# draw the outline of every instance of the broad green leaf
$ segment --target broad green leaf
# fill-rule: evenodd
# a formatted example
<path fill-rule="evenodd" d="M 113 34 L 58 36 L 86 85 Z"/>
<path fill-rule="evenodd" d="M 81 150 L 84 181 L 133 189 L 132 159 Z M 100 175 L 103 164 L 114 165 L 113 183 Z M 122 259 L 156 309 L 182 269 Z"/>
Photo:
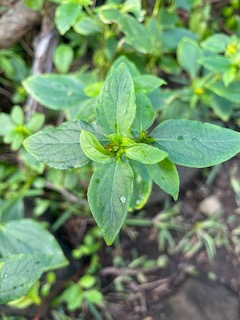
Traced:
<path fill-rule="evenodd" d="M 102 231 L 105 240 L 107 245 L 111 245 L 114 241 L 122 226 L 126 217 L 129 205 L 131 200 L 133 188 L 133 173 L 131 167 L 123 161 L 117 161 L 107 165 L 103 165 L 95 171 L 91 179 L 88 191 L 88 197 L 90 208 L 94 218 Z"/>
<path fill-rule="evenodd" d="M 87 157 L 95 162 L 104 163 L 108 162 L 112 158 L 112 154 L 105 149 L 100 143 L 94 135 L 84 130 L 81 130 L 80 139 L 80 143 L 83 150 Z"/>
<path fill-rule="evenodd" d="M 58 71 L 62 73 L 67 73 L 72 63 L 74 57 L 74 53 L 72 48 L 70 45 L 64 44 L 60 44 L 56 49 L 53 56 L 53 61 Z"/>
<path fill-rule="evenodd" d="M 76 23 L 73 27 L 75 31 L 76 32 L 82 35 L 86 36 L 93 35 L 93 34 L 101 32 L 101 30 L 96 22 L 93 18 L 85 17 L 81 17 Z"/>
<path fill-rule="evenodd" d="M 45 254 L 50 256 L 51 258 L 46 268 L 46 269 L 50 269 L 57 268 L 64 266 L 68 263 L 58 243 L 51 233 L 50 233 L 39 224 L 35 221 L 30 219 L 22 219 L 18 220 L 12 220 L 4 224 L 0 225 L 0 242 L 1 244 L 0 251 L 3 257 L 13 254 L 27 253 L 32 254 Z"/>
<path fill-rule="evenodd" d="M 89 302 L 95 304 L 99 304 L 103 302 L 104 301 L 104 297 L 102 293 L 99 290 L 95 289 L 89 289 L 91 290 L 84 291 L 83 295 L 84 299 L 85 299 Z"/>
<path fill-rule="evenodd" d="M 220 119 L 224 121 L 228 121 L 230 118 L 234 109 L 237 106 L 234 103 L 213 93 L 211 99 L 211 107 L 214 111 L 214 112 Z"/>
<path fill-rule="evenodd" d="M 97 83 L 93 83 L 89 85 L 84 88 L 84 93 L 89 97 L 95 97 L 99 95 L 102 87 L 103 86 L 103 82 L 95 82 Z"/>
<path fill-rule="evenodd" d="M 96 120 L 96 98 L 92 98 L 85 100 L 82 102 L 78 108 L 72 108 L 68 110 L 66 110 L 67 116 L 69 120 L 81 120 L 89 122 L 92 122 Z"/>
<path fill-rule="evenodd" d="M 203 48 L 213 52 L 218 53 L 224 52 L 227 46 L 230 41 L 230 37 L 225 34 L 221 33 L 217 34 L 215 34 L 209 37 L 201 43 L 201 45 Z"/>
<path fill-rule="evenodd" d="M 20 158 L 22 162 L 23 162 L 26 167 L 30 168 L 35 171 L 39 174 L 42 174 L 44 170 L 45 166 L 42 162 L 38 161 L 33 155 L 29 153 L 26 149 L 22 148 L 20 151 Z"/>
<path fill-rule="evenodd" d="M 211 82 L 206 85 L 207 88 L 212 91 L 216 94 L 232 102 L 239 104 L 240 102 L 240 89 L 239 91 L 240 85 L 240 81 L 238 80 L 236 80 L 230 84 L 226 87 L 224 83 L 221 81 L 217 81 Z"/>
<path fill-rule="evenodd" d="M 163 190 L 174 198 L 174 200 L 177 200 L 179 191 L 180 182 L 178 172 L 175 165 L 167 158 L 156 164 L 146 166 L 149 174 L 150 176 L 157 185 Z"/>
<path fill-rule="evenodd" d="M 83 292 L 82 288 L 80 288 L 79 284 L 71 282 L 70 282 L 69 286 L 65 289 L 58 299 L 58 301 L 63 302 L 66 304 L 67 308 L 69 311 L 73 311 L 80 308 L 81 305 L 83 301 Z M 66 319 L 65 317 L 63 320 L 66 320 Z M 59 318 L 60 317 L 56 318 L 59 319 Z M 68 319 L 67 320 L 69 320 L 69 317 Z"/>
<path fill-rule="evenodd" d="M 152 106 L 152 104 L 149 98 L 143 93 L 139 92 L 136 96 L 136 107 L 137 105 L 135 118 L 133 124 L 133 128 L 139 130 L 140 132 L 145 130 L 149 128 L 153 123 L 155 118 L 155 111 Z"/>
<path fill-rule="evenodd" d="M 82 6 L 77 3 L 69 2 L 71 3 L 64 2 L 57 7 L 55 17 L 55 23 L 61 35 L 64 35 L 71 27 L 76 21 L 82 10 Z"/>
<path fill-rule="evenodd" d="M 13 121 L 12 120 L 9 114 L 4 113 L 0 113 L 0 136 L 3 136 L 11 131 L 14 127 Z"/>
<path fill-rule="evenodd" d="M 196 77 L 201 67 L 198 61 L 201 57 L 202 54 L 201 49 L 198 45 L 196 41 L 195 41 L 191 39 L 185 38 L 179 43 L 177 51 L 177 58 L 180 65 L 182 69 L 186 71 L 191 77 L 193 79 Z"/>
<path fill-rule="evenodd" d="M 17 254 L 15 255 L 11 255 L 0 259 L 0 304 L 5 304 L 9 302 L 13 301 L 25 295 L 28 291 L 40 277 L 43 272 L 48 264 L 49 260 L 49 256 L 41 254 Z"/>
<path fill-rule="evenodd" d="M 45 118 L 44 114 L 36 113 L 34 113 L 31 117 L 27 124 L 26 125 L 27 128 L 33 132 L 35 132 L 39 130 L 42 126 L 45 120 Z"/>
<path fill-rule="evenodd" d="M 127 14 L 122 13 L 117 9 L 110 8 L 105 8 L 101 10 L 99 14 L 100 18 L 104 23 L 108 23 L 115 22 L 119 28 L 126 36 L 123 41 L 128 44 L 134 48 L 138 51 L 145 54 L 151 50 L 151 45 L 150 36 L 147 30 L 144 25 L 139 22 L 133 17 Z"/>
<path fill-rule="evenodd" d="M 118 19 L 121 14 L 120 11 L 114 8 L 106 7 L 105 8 L 104 6 L 99 8 L 99 17 L 104 24 L 110 24 Z"/>
<path fill-rule="evenodd" d="M 158 147 L 159 149 L 164 150 L 169 153 L 169 159 L 173 162 L 180 165 L 191 167 L 206 167 L 218 164 L 231 158 L 240 151 L 240 133 L 208 123 L 202 123 L 197 121 L 185 120 L 168 120 L 163 122 L 153 130 L 151 135 L 155 140 L 154 145 Z"/>
<path fill-rule="evenodd" d="M 142 143 L 136 143 L 136 145 L 130 147 L 125 150 L 126 156 L 133 160 L 139 161 L 140 162 L 144 164 L 153 164 L 157 163 L 161 161 L 169 155 L 164 151 L 160 150 L 155 147 Z"/>
<path fill-rule="evenodd" d="M 23 81 L 23 85 L 27 92 L 32 95 L 35 100 L 44 106 L 50 109 L 55 110 L 61 110 L 70 108 L 75 106 L 79 106 L 82 101 L 87 98 L 83 92 L 83 83 L 75 77 L 64 75 L 47 74 L 43 75 L 30 77 Z"/>
<path fill-rule="evenodd" d="M 238 71 L 237 67 L 233 66 L 232 66 L 224 72 L 223 77 L 222 79 L 225 86 L 228 87 L 235 79 L 238 73 Z"/>
<path fill-rule="evenodd" d="M 8 201 L 4 200 L 4 202 L 1 202 L 0 211 L 0 224 L 5 223 L 11 220 L 18 220 L 23 218 L 24 210 L 23 202 L 21 198 L 16 198 L 18 199 L 9 199 Z"/>
<path fill-rule="evenodd" d="M 199 59 L 199 63 L 208 70 L 218 73 L 222 73 L 228 71 L 231 67 L 231 62 L 226 58 L 222 56 L 214 55 L 215 56 L 205 57 Z"/>
<path fill-rule="evenodd" d="M 24 121 L 24 113 L 21 107 L 19 106 L 14 106 L 11 112 L 11 117 L 15 124 L 19 125 L 23 125 Z"/>
<path fill-rule="evenodd" d="M 133 187 L 133 193 L 130 205 L 130 209 L 133 210 L 138 210 L 142 208 L 146 203 L 151 193 L 152 187 L 152 180 L 149 175 L 147 171 L 146 166 L 137 161 L 130 160 L 129 163 L 133 171 L 134 176 Z"/>
<path fill-rule="evenodd" d="M 130 74 L 127 68 L 123 63 L 118 68 L 113 71 L 107 78 L 104 84 L 100 94 L 97 100 L 96 106 L 97 118 L 97 122 L 104 130 L 107 134 L 117 133 L 121 135 L 125 135 L 128 131 L 134 119 L 136 110 L 134 88 L 132 79 Z"/>
<path fill-rule="evenodd" d="M 94 134 L 98 139 L 100 141 L 104 141 L 105 137 L 99 133 L 98 128 L 83 121 L 78 121 L 74 122 L 68 122 L 64 123 L 60 126 L 55 128 L 49 128 L 41 131 L 31 136 L 24 141 L 24 145 L 28 152 L 29 152 L 40 161 L 56 169 L 62 169 L 75 168 L 80 167 L 86 164 L 89 160 L 86 156 L 81 147 L 79 142 L 81 129 L 83 129 Z"/>
<path fill-rule="evenodd" d="M 96 278 L 93 276 L 88 274 L 84 274 L 86 275 L 82 276 L 78 282 L 79 286 L 85 289 L 89 289 L 95 285 L 96 283 Z"/>
<path fill-rule="evenodd" d="M 149 93 L 158 88 L 164 84 L 166 84 L 166 82 L 162 79 L 152 75 L 140 75 L 133 78 L 134 85 L 136 92 L 141 91 L 145 93 Z"/>
<path fill-rule="evenodd" d="M 136 19 L 129 15 L 125 14 L 118 17 L 119 18 L 115 21 L 118 25 L 121 31 L 125 34 L 125 39 L 124 37 L 123 41 L 131 46 L 136 50 L 141 53 L 145 54 L 151 51 L 152 46 L 151 45 L 151 38 L 149 33 L 145 26 L 136 20 Z"/>
<path fill-rule="evenodd" d="M 120 64 L 124 63 L 127 67 L 132 77 L 140 76 L 140 73 L 138 69 L 134 63 L 125 56 L 123 55 L 122 55 L 116 59 L 112 65 L 110 70 L 109 73 L 110 73 L 117 68 Z"/>
<path fill-rule="evenodd" d="M 177 61 L 175 58 L 175 57 L 164 55 L 165 56 L 161 56 L 161 59 L 159 63 L 159 67 L 166 73 L 168 74 L 172 74 L 179 75 L 181 72 L 181 70 Z"/>
<path fill-rule="evenodd" d="M 162 41 L 163 47 L 165 50 L 170 49 L 168 50 L 173 50 L 177 49 L 177 47 L 180 41 L 184 38 L 188 38 L 196 40 L 197 37 L 198 36 L 189 30 L 184 28 L 173 28 L 175 29 L 171 29 L 163 31 L 162 36 Z"/>

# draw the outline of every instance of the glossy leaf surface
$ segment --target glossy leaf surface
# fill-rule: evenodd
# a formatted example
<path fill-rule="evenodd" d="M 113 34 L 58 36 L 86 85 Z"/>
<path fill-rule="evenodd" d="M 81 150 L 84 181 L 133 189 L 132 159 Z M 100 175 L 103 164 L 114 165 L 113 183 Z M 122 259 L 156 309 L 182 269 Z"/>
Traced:
<path fill-rule="evenodd" d="M 58 268 L 64 266 L 68 263 L 58 243 L 51 233 L 50 233 L 39 224 L 35 221 L 30 219 L 21 219 L 19 220 L 12 220 L 0 226 L 0 242 L 1 244 L 0 251 L 3 256 L 4 257 L 10 254 L 30 253 L 31 254 L 45 254 L 50 256 L 49 262 L 47 268 L 48 269 Z"/>
<path fill-rule="evenodd" d="M 65 122 L 60 126 L 55 128 L 51 128 L 40 131 L 26 139 L 24 145 L 27 150 L 40 161 L 56 169 L 60 169 L 75 168 L 80 167 L 86 164 L 90 160 L 83 151 L 80 145 L 80 135 L 81 129 L 86 130 L 95 134 L 95 135 L 100 141 L 104 141 L 104 136 L 96 132 L 95 131 L 95 127 L 83 121 L 78 121 L 74 122 Z"/>
<path fill-rule="evenodd" d="M 206 167 L 215 165 L 227 160 L 237 154 L 240 150 L 240 133 L 211 124 L 188 120 L 168 120 L 163 122 L 153 130 L 151 135 L 155 140 L 155 144 L 159 149 L 164 150 L 169 153 L 169 159 L 173 162 L 180 165 L 191 167 Z"/>
<path fill-rule="evenodd" d="M 87 98 L 83 92 L 83 83 L 79 80 L 72 76 L 66 75 L 44 74 L 46 75 L 34 76 L 30 77 L 23 81 L 23 84 L 28 93 L 38 102 L 44 106 L 50 109 L 55 110 L 60 110 L 67 109 L 73 107 L 79 106 L 81 102 Z"/>
<path fill-rule="evenodd" d="M 111 153 L 106 150 L 100 143 L 94 135 L 89 132 L 82 130 L 81 132 L 80 139 L 80 143 L 83 150 L 87 157 L 95 162 L 104 163 L 108 162 L 112 157 Z"/>
<path fill-rule="evenodd" d="M 113 71 L 106 80 L 99 96 L 97 100 L 96 106 L 97 116 L 97 122 L 104 130 L 107 134 L 117 133 L 121 135 L 125 135 L 129 129 L 134 119 L 136 110 L 134 88 L 132 78 L 125 64 L 122 64 Z"/>
<path fill-rule="evenodd" d="M 163 190 L 174 198 L 174 200 L 177 200 L 179 191 L 180 182 L 178 173 L 175 165 L 167 158 L 162 161 L 156 164 L 146 166 L 149 174 L 150 176 L 157 185 Z"/>
<path fill-rule="evenodd" d="M 125 152 L 127 156 L 128 157 L 133 160 L 136 160 L 144 164 L 152 164 L 160 162 L 162 160 L 168 156 L 168 153 L 164 151 L 158 149 L 152 146 L 142 143 L 137 143 L 137 144 L 126 149 Z"/>
<path fill-rule="evenodd" d="M 88 198 L 91 211 L 95 220 L 101 229 L 107 245 L 111 245 L 119 232 L 125 220 L 132 196 L 133 186 L 133 173 L 131 168 L 127 163 L 120 161 L 115 161 L 110 164 L 102 166 L 95 171 L 91 179 L 88 191 Z"/>
<path fill-rule="evenodd" d="M 28 291 L 40 277 L 47 265 L 49 260 L 49 255 L 27 254 L 18 254 L 16 255 L 11 255 L 0 259 L 0 304 L 5 304 L 9 302 L 17 299 L 25 295 Z"/>

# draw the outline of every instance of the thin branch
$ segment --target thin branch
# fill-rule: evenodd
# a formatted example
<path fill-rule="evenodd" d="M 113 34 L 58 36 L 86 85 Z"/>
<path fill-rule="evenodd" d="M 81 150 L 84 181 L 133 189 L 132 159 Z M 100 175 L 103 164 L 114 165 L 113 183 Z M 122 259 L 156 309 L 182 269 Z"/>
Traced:
<path fill-rule="evenodd" d="M 12 95 L 9 91 L 5 89 L 0 87 L 0 94 L 1 94 L 10 99 L 11 99 Z"/>
<path fill-rule="evenodd" d="M 45 187 L 49 189 L 55 191 L 59 193 L 67 200 L 71 202 L 81 204 L 79 205 L 87 206 L 88 204 L 87 200 L 83 199 L 80 199 L 76 196 L 64 188 L 63 187 L 59 187 L 48 181 L 46 181 Z"/>

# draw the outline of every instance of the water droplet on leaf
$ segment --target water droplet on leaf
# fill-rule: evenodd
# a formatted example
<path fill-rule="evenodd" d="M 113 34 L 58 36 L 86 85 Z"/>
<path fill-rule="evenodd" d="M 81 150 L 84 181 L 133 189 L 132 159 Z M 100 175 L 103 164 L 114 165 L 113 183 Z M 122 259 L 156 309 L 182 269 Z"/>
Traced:
<path fill-rule="evenodd" d="M 6 274 L 8 273 L 4 273 L 3 276 L 5 278 L 7 278 L 8 275 Z"/>
<path fill-rule="evenodd" d="M 123 196 L 122 197 L 121 195 L 120 200 L 123 204 L 126 202 L 126 198 Z"/>

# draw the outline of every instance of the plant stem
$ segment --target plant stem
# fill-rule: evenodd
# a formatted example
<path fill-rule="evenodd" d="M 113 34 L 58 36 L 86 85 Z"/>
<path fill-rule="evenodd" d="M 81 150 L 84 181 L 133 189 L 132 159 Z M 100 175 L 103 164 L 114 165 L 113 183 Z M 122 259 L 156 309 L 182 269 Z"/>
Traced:
<path fill-rule="evenodd" d="M 125 222 L 126 225 L 131 226 L 142 227 L 140 226 L 145 227 L 151 227 L 153 226 L 153 222 L 151 220 L 145 219 L 126 219 Z"/>
<path fill-rule="evenodd" d="M 157 16 L 161 5 L 161 0 L 156 0 L 154 6 L 152 16 L 155 17 Z"/>

